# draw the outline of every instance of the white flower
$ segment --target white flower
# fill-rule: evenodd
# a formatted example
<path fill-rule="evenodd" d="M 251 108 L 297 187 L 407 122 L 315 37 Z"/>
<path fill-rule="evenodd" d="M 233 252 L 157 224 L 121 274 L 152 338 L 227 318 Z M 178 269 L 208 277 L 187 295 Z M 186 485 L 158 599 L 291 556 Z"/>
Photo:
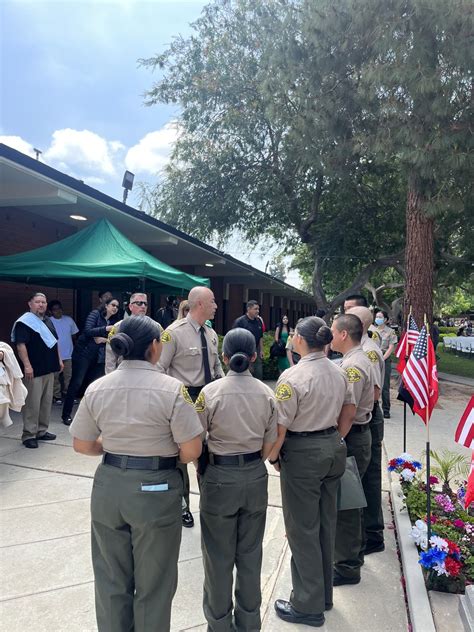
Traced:
<path fill-rule="evenodd" d="M 432 536 L 430 539 L 430 543 L 432 547 L 435 547 L 443 551 L 448 551 L 448 544 L 446 540 L 437 536 Z"/>
<path fill-rule="evenodd" d="M 415 476 L 415 472 L 407 468 L 406 468 L 402 470 L 400 474 L 404 481 L 408 482 L 412 482 Z"/>
<path fill-rule="evenodd" d="M 433 570 L 435 570 L 438 576 L 444 575 L 449 576 L 449 574 L 447 570 L 446 569 L 444 561 L 442 564 L 436 564 L 433 566 Z"/>
<path fill-rule="evenodd" d="M 406 461 L 410 462 L 414 461 L 414 457 L 408 453 L 404 452 L 398 458 L 403 459 L 401 460 Z"/>
<path fill-rule="evenodd" d="M 411 530 L 410 537 L 414 540 L 415 544 L 424 550 L 428 548 L 427 530 L 427 526 L 425 522 L 421 520 L 417 520 Z"/>

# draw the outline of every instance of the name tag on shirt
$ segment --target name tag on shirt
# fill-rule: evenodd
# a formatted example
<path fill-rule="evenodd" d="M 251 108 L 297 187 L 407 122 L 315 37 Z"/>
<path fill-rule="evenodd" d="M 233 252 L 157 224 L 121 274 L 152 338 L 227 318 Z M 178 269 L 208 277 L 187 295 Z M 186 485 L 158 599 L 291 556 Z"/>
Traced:
<path fill-rule="evenodd" d="M 148 492 L 159 492 L 168 491 L 169 488 L 168 483 L 156 484 L 143 484 L 142 482 L 141 487 L 141 491 Z"/>

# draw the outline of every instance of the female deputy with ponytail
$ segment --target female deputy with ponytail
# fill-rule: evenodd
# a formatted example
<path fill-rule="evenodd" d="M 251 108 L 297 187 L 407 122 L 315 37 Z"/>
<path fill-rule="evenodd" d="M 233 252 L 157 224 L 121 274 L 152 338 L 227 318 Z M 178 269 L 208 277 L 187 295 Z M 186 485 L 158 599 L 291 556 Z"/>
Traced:
<path fill-rule="evenodd" d="M 280 473 L 284 517 L 287 536 L 292 555 L 291 566 L 293 590 L 288 601 L 280 599 L 275 602 L 275 609 L 278 616 L 285 621 L 319 627 L 324 624 L 324 610 L 332 608 L 333 580 L 333 565 L 337 512 L 337 497 L 339 481 L 345 471 L 346 445 L 337 430 L 337 425 L 352 413 L 350 394 L 344 371 L 327 358 L 323 348 L 333 340 L 331 330 L 322 319 L 315 316 L 302 319 L 297 325 L 293 341 L 294 350 L 302 356 L 297 365 L 286 370 L 279 378 L 276 390 L 278 414 L 278 439 L 268 459 Z"/>
<path fill-rule="evenodd" d="M 262 541 L 265 527 L 267 503 L 267 471 L 264 463 L 277 437 L 276 403 L 272 390 L 260 381 L 254 379 L 249 370 L 250 363 L 256 359 L 255 337 L 243 327 L 229 330 L 223 341 L 223 360 L 230 370 L 225 377 L 204 386 L 195 404 L 207 436 L 209 463 L 201 479 L 200 519 L 201 525 L 203 560 L 205 573 L 203 607 L 209 631 L 230 632 L 234 630 L 260 630 Z M 235 605 L 233 613 L 232 589 L 234 564 L 236 568 Z"/>
<path fill-rule="evenodd" d="M 176 379 L 161 373 L 156 364 L 161 352 L 159 325 L 146 316 L 133 316 L 122 322 L 120 330 L 110 341 L 111 349 L 124 359 L 116 370 L 91 384 L 86 391 L 70 429 L 74 438 L 73 447 L 78 452 L 92 456 L 104 455 L 95 475 L 91 501 L 92 537 L 92 556 L 95 579 L 96 613 L 99 632 L 148 632 L 152 630 L 169 631 L 171 604 L 177 585 L 177 566 L 182 527 L 181 522 L 183 483 L 180 472 L 176 468 L 178 455 L 181 462 L 188 463 L 200 456 L 202 427 L 186 388 Z"/>

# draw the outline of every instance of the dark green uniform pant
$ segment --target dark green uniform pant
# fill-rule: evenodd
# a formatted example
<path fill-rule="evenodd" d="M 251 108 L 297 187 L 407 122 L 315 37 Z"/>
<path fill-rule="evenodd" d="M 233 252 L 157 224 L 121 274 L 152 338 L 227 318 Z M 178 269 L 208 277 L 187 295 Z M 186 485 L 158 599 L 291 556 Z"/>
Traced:
<path fill-rule="evenodd" d="M 337 432 L 330 434 L 317 434 L 295 437 L 287 437 L 281 451 L 281 474 L 280 478 L 284 517 L 287 536 L 292 555 L 291 568 L 293 589 L 290 598 L 291 603 L 300 612 L 309 614 L 325 612 L 325 604 L 332 604 L 334 551 L 337 511 L 337 497 L 339 481 L 345 471 L 346 444 Z"/>
<path fill-rule="evenodd" d="M 382 391 L 382 407 L 384 413 L 390 413 L 390 388 L 391 366 L 391 359 L 389 358 L 385 360 L 385 369 L 383 386 Z"/>
<path fill-rule="evenodd" d="M 230 466 L 209 465 L 201 480 L 200 514 L 203 560 L 205 574 L 203 608 L 210 632 L 230 632 L 234 630 L 249 632 L 261 629 L 260 613 L 261 599 L 260 577 L 262 560 L 262 544 L 265 526 L 268 495 L 267 488 L 267 469 L 260 459 L 238 467 Z M 234 565 L 236 570 L 234 620 L 232 614 L 232 590 Z"/>
<path fill-rule="evenodd" d="M 170 628 L 171 603 L 177 587 L 177 567 L 182 528 L 181 518 L 182 478 L 177 470 L 127 470 L 100 464 L 95 476 L 91 501 L 92 535 L 92 558 L 95 580 L 96 615 L 99 632 L 167 632 Z M 169 491 L 141 492 L 141 483 L 161 484 L 168 483 Z"/>
<path fill-rule="evenodd" d="M 335 570 L 341 576 L 352 579 L 360 578 L 360 569 L 362 564 L 359 555 L 364 540 L 363 533 L 363 509 L 358 509 L 338 511 L 337 520 L 335 551 Z M 352 429 L 346 437 L 347 451 L 347 456 L 355 456 L 360 478 L 364 476 L 371 458 L 371 434 L 370 429 L 367 425 L 361 433 L 357 427 Z"/>
<path fill-rule="evenodd" d="M 379 403 L 377 402 L 374 407 L 372 419 L 370 423 L 372 439 L 371 452 L 371 460 L 362 481 L 367 503 L 363 516 L 364 521 L 365 541 L 362 545 L 368 548 L 383 544 L 384 540 L 383 532 L 384 528 L 384 524 L 382 508 L 382 445 L 384 430 L 384 420 Z"/>

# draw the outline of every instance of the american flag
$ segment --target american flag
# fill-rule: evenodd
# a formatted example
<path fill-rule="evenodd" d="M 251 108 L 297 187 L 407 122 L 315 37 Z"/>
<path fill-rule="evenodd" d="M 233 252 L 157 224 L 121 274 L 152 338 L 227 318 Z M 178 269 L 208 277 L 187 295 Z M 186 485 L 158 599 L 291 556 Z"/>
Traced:
<path fill-rule="evenodd" d="M 396 369 L 402 375 L 405 369 L 406 363 L 406 359 L 410 355 L 413 345 L 415 345 L 419 335 L 419 330 L 412 315 L 410 313 L 407 323 L 407 329 L 403 334 L 402 338 L 401 338 L 396 351 L 396 355 L 399 360 Z"/>
<path fill-rule="evenodd" d="M 414 401 L 414 412 L 420 415 L 425 422 L 426 420 L 426 409 L 431 412 L 438 398 L 438 381 L 437 377 L 435 355 L 433 345 L 428 335 L 426 327 L 423 327 L 419 333 L 417 341 L 403 371 L 402 377 L 406 387 L 412 396 Z"/>
<path fill-rule="evenodd" d="M 455 441 L 461 445 L 474 450 L 474 394 L 470 400 L 462 416 L 455 433 Z"/>

